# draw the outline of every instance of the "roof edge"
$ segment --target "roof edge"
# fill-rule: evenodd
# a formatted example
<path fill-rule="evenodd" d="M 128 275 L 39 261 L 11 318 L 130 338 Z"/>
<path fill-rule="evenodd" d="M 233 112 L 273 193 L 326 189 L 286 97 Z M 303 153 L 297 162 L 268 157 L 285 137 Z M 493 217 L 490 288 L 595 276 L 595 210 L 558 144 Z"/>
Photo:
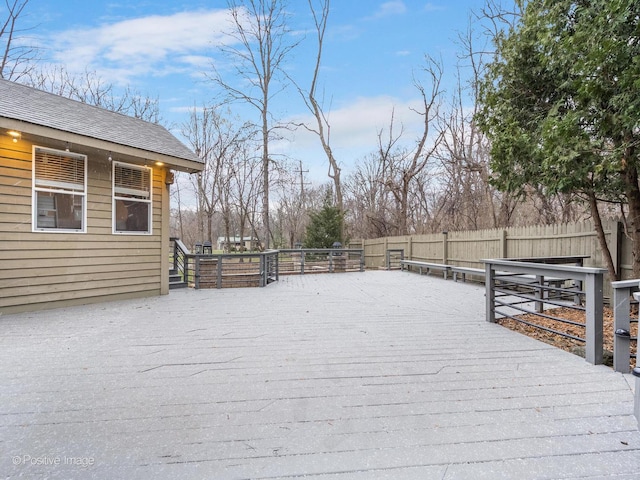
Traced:
<path fill-rule="evenodd" d="M 45 138 L 60 142 L 60 148 L 64 148 L 66 143 L 75 144 L 123 155 L 129 156 L 156 162 L 157 161 L 162 162 L 166 165 L 176 170 L 191 173 L 202 171 L 205 165 L 202 162 L 155 152 L 82 135 L 35 124 L 23 121 L 0 116 L 0 128 L 19 131 L 23 134 L 28 134 Z"/>

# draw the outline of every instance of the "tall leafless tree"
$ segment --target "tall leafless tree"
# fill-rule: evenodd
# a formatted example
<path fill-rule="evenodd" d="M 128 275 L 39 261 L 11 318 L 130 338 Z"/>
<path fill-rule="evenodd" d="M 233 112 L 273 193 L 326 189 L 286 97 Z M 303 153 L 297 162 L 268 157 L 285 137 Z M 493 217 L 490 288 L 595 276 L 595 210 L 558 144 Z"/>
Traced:
<path fill-rule="evenodd" d="M 213 81 L 225 91 L 229 100 L 245 102 L 256 109 L 259 113 L 261 132 L 263 190 L 262 213 L 265 247 L 269 247 L 271 235 L 269 221 L 269 200 L 271 159 L 269 145 L 273 134 L 277 126 L 272 118 L 271 101 L 275 94 L 282 90 L 284 84 L 273 83 L 284 68 L 284 63 L 291 51 L 298 43 L 291 40 L 287 23 L 288 13 L 286 0 L 229 0 L 228 4 L 230 9 L 232 21 L 232 31 L 228 32 L 234 42 L 222 47 L 222 53 L 229 59 L 233 73 L 233 79 L 224 76 L 218 68 L 214 67 Z"/>
<path fill-rule="evenodd" d="M 318 136 L 329 164 L 328 176 L 332 180 L 333 184 L 337 208 L 344 213 L 344 204 L 341 177 L 341 169 L 331 146 L 331 127 L 322 105 L 318 99 L 319 77 L 324 41 L 330 9 L 330 0 L 320 0 L 319 7 L 315 8 L 313 0 L 308 0 L 316 31 L 317 39 L 317 52 L 311 84 L 308 93 L 298 87 L 307 107 L 314 117 L 316 126 L 301 124 L 299 125 Z"/>
<path fill-rule="evenodd" d="M 28 76 L 36 66 L 40 51 L 38 47 L 30 43 L 26 34 L 29 28 L 21 28 L 21 21 L 25 16 L 25 9 L 30 0 L 5 0 L 6 12 L 0 8 L 0 78 L 15 81 L 19 81 Z"/>
<path fill-rule="evenodd" d="M 197 198 L 199 215 L 199 238 L 213 242 L 212 231 L 213 217 L 220 204 L 221 199 L 228 199 L 227 193 L 230 188 L 230 176 L 234 169 L 234 161 L 249 133 L 247 124 L 238 126 L 221 114 L 217 108 L 213 107 L 192 108 L 189 121 L 182 126 L 182 134 L 196 154 L 204 163 L 202 172 L 191 178 L 192 185 Z M 230 216 L 228 207 L 225 211 Z M 229 222 L 228 215 L 225 220 Z"/>
<path fill-rule="evenodd" d="M 378 135 L 380 160 L 384 167 L 385 183 L 397 202 L 397 234 L 402 235 L 409 234 L 408 227 L 411 188 L 416 178 L 423 173 L 430 163 L 434 162 L 434 156 L 444 136 L 442 131 L 437 130 L 433 132 L 440 114 L 442 70 L 441 64 L 430 57 L 426 57 L 426 64 L 421 71 L 428 76 L 428 86 L 425 86 L 422 80 L 414 75 L 414 84 L 420 95 L 420 107 L 413 111 L 422 117 L 421 132 L 413 148 L 398 148 L 397 145 L 403 134 L 402 130 L 396 135 L 394 131 L 394 121 L 393 114 L 388 131 L 387 139 L 385 141 L 381 130 Z"/>

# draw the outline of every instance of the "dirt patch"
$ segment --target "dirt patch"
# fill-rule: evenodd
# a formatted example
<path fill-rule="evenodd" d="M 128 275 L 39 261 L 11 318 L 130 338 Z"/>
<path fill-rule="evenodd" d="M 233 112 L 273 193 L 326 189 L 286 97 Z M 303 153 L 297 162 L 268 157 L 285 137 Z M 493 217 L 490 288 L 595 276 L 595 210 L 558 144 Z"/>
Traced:
<path fill-rule="evenodd" d="M 546 315 L 577 323 L 579 326 L 530 314 L 526 314 L 518 316 L 521 320 L 569 335 L 584 338 L 585 332 L 585 312 L 568 308 L 561 307 L 544 311 Z M 504 318 L 497 321 L 501 325 L 546 343 L 578 355 L 584 356 L 584 342 L 565 337 L 561 335 L 528 325 L 509 318 Z M 604 360 L 606 365 L 613 366 L 613 341 L 614 337 L 613 312 L 609 307 L 605 307 L 603 314 L 604 334 Z M 638 323 L 631 323 L 631 337 L 638 337 Z M 637 342 L 631 342 L 631 353 L 637 353 Z M 638 312 L 637 307 L 630 313 L 632 318 L 638 319 Z M 630 367 L 635 367 L 635 359 L 630 358 Z"/>

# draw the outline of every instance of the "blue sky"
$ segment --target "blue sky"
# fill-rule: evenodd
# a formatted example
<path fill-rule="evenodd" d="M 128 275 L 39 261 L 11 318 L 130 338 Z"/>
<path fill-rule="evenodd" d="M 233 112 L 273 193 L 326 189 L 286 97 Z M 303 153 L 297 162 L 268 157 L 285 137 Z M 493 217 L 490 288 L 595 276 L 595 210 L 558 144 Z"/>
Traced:
<path fill-rule="evenodd" d="M 46 48 L 46 58 L 64 64 L 71 72 L 96 71 L 106 81 L 131 87 L 160 100 L 162 118 L 178 133 L 180 124 L 186 121 L 188 108 L 210 102 L 217 92 L 206 78 L 216 54 L 216 46 L 225 39 L 226 0 L 194 1 L 164 0 L 143 1 L 30 0 L 24 23 L 38 27 L 32 32 Z M 388 125 L 393 110 L 397 121 L 402 123 L 410 138 L 413 126 L 419 124 L 421 118 L 411 110 L 418 97 L 411 77 L 424 63 L 425 53 L 443 60 L 447 90 L 453 90 L 457 48 L 457 35 L 466 29 L 473 9 L 479 11 L 484 0 L 333 0 L 322 63 L 321 86 L 328 100 L 325 104 L 332 128 L 332 146 L 346 173 L 356 161 L 375 149 L 378 131 Z M 289 74 L 306 87 L 315 58 L 315 34 L 306 0 L 290 0 L 290 26 L 300 43 L 287 63 Z M 302 160 L 312 181 L 326 180 L 326 162 L 316 137 L 299 131 L 277 145 L 279 152 L 287 155 L 294 161 Z M 308 118 L 308 113 L 297 93 L 292 88 L 274 99 L 274 115 L 283 120 Z M 247 112 L 237 106 L 239 113 Z"/>

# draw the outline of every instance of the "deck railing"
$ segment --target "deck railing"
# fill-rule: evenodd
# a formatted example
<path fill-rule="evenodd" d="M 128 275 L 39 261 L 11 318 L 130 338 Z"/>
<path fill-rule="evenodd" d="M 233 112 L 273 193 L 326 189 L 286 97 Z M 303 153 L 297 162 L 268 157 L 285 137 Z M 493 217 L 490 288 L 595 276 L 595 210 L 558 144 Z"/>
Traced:
<path fill-rule="evenodd" d="M 193 255 L 194 261 L 194 285 L 195 289 L 204 288 L 253 287 L 264 287 L 273 282 L 278 280 L 279 276 L 278 269 L 278 251 L 271 250 L 264 252 L 229 254 L 199 254 Z"/>
<path fill-rule="evenodd" d="M 179 238 L 171 237 L 170 240 L 171 245 L 170 254 L 171 256 L 170 260 L 173 270 L 181 275 L 183 281 L 188 283 L 189 279 L 189 256 L 191 255 L 188 249 Z"/>
<path fill-rule="evenodd" d="M 632 336 L 632 324 L 636 325 L 635 330 L 637 333 L 638 315 L 638 302 L 633 299 L 633 294 L 640 290 L 639 286 L 640 280 L 636 279 L 632 280 L 628 280 L 612 282 L 613 293 L 612 304 L 614 319 L 614 347 L 613 351 L 614 361 L 613 370 L 624 373 L 629 373 L 631 370 L 631 360 L 635 359 L 636 368 L 638 366 L 637 357 L 637 348 L 638 334 Z M 631 353 L 631 343 L 635 343 L 636 354 Z M 634 306 L 635 314 L 635 318 L 631 319 L 631 313 L 632 305 Z"/>
<path fill-rule="evenodd" d="M 362 249 L 342 249 L 344 248 L 314 249 L 305 248 L 303 249 L 284 249 L 278 250 L 279 266 L 279 271 L 280 275 L 295 274 L 332 273 L 346 272 L 364 271 L 364 253 Z"/>
<path fill-rule="evenodd" d="M 638 317 L 640 314 L 636 307 L 635 318 L 631 320 L 631 299 L 632 295 L 636 306 L 640 297 L 638 293 L 640 280 L 635 279 L 623 281 L 612 282 L 613 291 L 614 325 L 614 366 L 615 370 L 623 373 L 631 372 L 635 378 L 634 414 L 640 429 L 640 365 L 637 360 L 638 340 L 638 336 L 640 336 L 640 329 L 638 329 Z M 631 336 L 631 324 L 636 323 L 636 337 Z M 631 354 L 630 349 L 631 342 L 635 342 L 636 354 Z M 635 358 L 635 368 L 630 369 L 630 360 Z"/>
<path fill-rule="evenodd" d="M 279 279 L 280 274 L 336 273 L 343 272 L 364 271 L 364 254 L 362 249 L 345 249 L 341 248 L 319 249 L 293 249 L 271 250 L 264 252 L 232 253 L 190 253 L 186 246 L 177 238 L 171 238 L 171 262 L 173 269 L 179 273 L 189 286 L 196 288 L 218 288 L 248 286 L 258 286 L 263 287 Z"/>
<path fill-rule="evenodd" d="M 485 260 L 486 314 L 487 321 L 494 322 L 501 318 L 508 318 L 541 330 L 573 339 L 585 344 L 585 358 L 591 364 L 601 364 L 603 360 L 603 285 L 604 269 L 561 265 L 548 265 L 536 263 L 493 259 Z M 549 308 L 562 307 L 585 313 L 585 324 L 548 314 Z M 534 318 L 569 324 L 583 333 L 569 334 L 533 320 L 524 320 L 522 314 L 528 314 Z"/>

